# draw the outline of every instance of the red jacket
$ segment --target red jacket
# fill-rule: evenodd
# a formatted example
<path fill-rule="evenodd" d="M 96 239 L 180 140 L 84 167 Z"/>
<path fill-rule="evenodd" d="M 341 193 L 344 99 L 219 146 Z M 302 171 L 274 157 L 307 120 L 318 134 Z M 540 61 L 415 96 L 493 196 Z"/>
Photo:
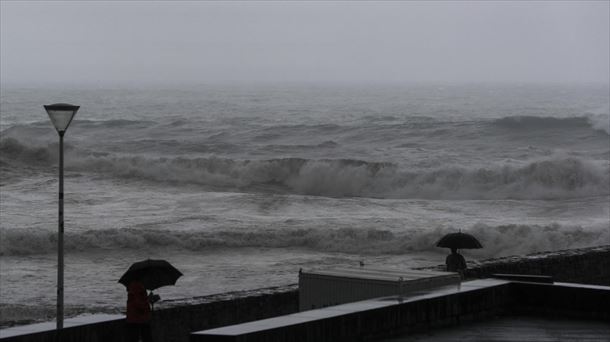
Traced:
<path fill-rule="evenodd" d="M 126 318 L 127 322 L 132 323 L 146 323 L 150 321 L 151 317 L 151 311 L 146 290 L 140 282 L 135 281 L 130 283 L 127 289 L 128 293 L 127 306 Z"/>

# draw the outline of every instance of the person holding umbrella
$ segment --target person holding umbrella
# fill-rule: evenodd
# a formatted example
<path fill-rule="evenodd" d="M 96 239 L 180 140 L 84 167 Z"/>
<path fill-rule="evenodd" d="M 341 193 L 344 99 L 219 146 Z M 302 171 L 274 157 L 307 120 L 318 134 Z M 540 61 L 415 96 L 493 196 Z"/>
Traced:
<path fill-rule="evenodd" d="M 436 246 L 441 247 L 450 248 L 452 253 L 446 257 L 446 270 L 449 272 L 459 272 L 463 279 L 464 273 L 467 267 L 464 257 L 456 251 L 458 250 L 466 248 L 470 249 L 481 248 L 483 247 L 479 241 L 473 236 L 469 234 L 463 233 L 461 231 L 457 233 L 451 233 L 444 236 L 437 242 Z"/>
<path fill-rule="evenodd" d="M 161 298 L 157 295 L 153 295 L 152 291 L 160 287 L 168 285 L 174 285 L 182 273 L 168 262 L 164 260 L 154 260 L 149 259 L 132 264 L 119 280 L 120 283 L 126 286 L 128 294 L 126 318 L 127 324 L 127 340 L 136 342 L 141 338 L 143 342 L 152 342 L 151 324 L 152 314 L 151 306 Z M 151 291 L 150 295 L 147 295 L 147 290 Z"/>

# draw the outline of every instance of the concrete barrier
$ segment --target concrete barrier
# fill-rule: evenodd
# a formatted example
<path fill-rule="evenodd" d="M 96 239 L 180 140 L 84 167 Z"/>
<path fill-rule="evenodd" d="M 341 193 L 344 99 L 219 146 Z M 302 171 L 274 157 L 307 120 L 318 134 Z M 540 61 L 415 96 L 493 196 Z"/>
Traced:
<path fill-rule="evenodd" d="M 203 297 L 203 302 L 184 304 L 169 305 L 155 312 L 153 323 L 153 333 L 158 341 L 178 342 L 187 341 L 189 333 L 193 331 L 271 317 L 292 313 L 298 311 L 298 290 L 296 284 L 288 286 L 267 288 L 250 291 L 245 291 L 229 294 Z"/>
<path fill-rule="evenodd" d="M 466 270 L 465 276 L 469 279 L 488 277 L 495 273 L 503 273 L 537 275 L 552 276 L 555 281 L 610 286 L 610 245 L 596 247 L 539 253 L 522 256 L 515 256 L 486 260 Z"/>
<path fill-rule="evenodd" d="M 456 287 L 435 289 L 401 297 L 396 296 L 369 300 L 302 312 L 285 316 L 192 333 L 190 342 L 279 342 L 283 341 L 306 342 L 372 341 L 378 339 L 431 330 L 443 326 L 461 324 L 494 317 L 504 314 L 533 314 L 551 317 L 596 319 L 606 323 L 610 318 L 610 287 L 592 286 L 564 283 L 529 283 L 490 279 L 488 280 L 474 280 L 463 283 L 461 289 Z"/>
<path fill-rule="evenodd" d="M 298 312 L 298 290 L 296 284 L 293 285 L 215 295 L 192 299 L 187 302 L 167 302 L 156 311 L 153 324 L 154 334 L 159 337 L 159 341 L 180 342 L 188 341 L 190 332 Z M 528 274 L 553 276 L 554 281 L 604 285 L 610 285 L 610 246 L 605 246 L 535 254 L 526 256 L 501 258 L 484 261 L 477 265 L 471 265 L 466 275 L 469 279 L 484 278 L 496 273 Z M 122 320 L 110 320 L 106 322 L 99 322 L 89 327 L 74 328 L 76 336 L 82 336 L 71 340 L 65 339 L 65 341 L 114 341 L 121 342 L 124 329 Z M 47 331 L 39 331 L 35 334 L 28 334 L 5 336 L 8 329 L 0 330 L 0 342 L 21 342 L 54 341 L 55 332 L 50 324 Z M 443 269 L 443 265 L 431 269 Z M 115 336 L 108 340 L 106 336 Z M 23 325 L 20 329 L 27 329 Z"/>
<path fill-rule="evenodd" d="M 54 322 L 41 323 L 15 327 L 7 329 L 0 330 L 0 341 L 15 342 L 47 342 L 66 341 L 70 342 L 83 341 L 94 342 L 117 341 L 122 342 L 125 328 L 123 315 L 105 315 L 93 315 L 70 318 L 64 321 L 64 328 L 58 331 Z"/>
<path fill-rule="evenodd" d="M 188 303 L 179 302 L 165 302 L 153 313 L 152 329 L 156 341 L 173 342 L 188 341 L 189 332 L 193 331 L 244 322 L 296 312 L 298 308 L 298 293 L 296 285 L 281 286 L 247 291 L 241 291 L 188 299 Z M 65 321 L 65 328 L 61 330 L 60 336 L 56 330 L 54 322 L 36 324 L 21 326 L 0 330 L 0 342 L 80 342 L 85 341 L 98 342 L 123 342 L 125 333 L 125 323 L 123 315 L 94 315 L 92 316 L 72 318 Z"/>

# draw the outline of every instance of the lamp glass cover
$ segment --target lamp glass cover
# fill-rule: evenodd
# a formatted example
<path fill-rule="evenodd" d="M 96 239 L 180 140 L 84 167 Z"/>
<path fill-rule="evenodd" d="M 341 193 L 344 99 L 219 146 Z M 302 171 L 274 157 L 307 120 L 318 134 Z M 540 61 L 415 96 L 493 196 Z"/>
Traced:
<path fill-rule="evenodd" d="M 79 106 L 76 106 L 64 104 L 57 104 L 53 105 L 44 106 L 53 124 L 58 132 L 65 132 L 79 108 Z"/>

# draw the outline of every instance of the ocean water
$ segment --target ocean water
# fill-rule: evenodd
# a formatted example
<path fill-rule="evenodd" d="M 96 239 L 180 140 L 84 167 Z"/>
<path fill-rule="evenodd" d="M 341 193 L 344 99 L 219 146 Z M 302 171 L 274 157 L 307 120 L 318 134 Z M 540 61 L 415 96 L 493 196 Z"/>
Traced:
<path fill-rule="evenodd" d="M 214 293 L 296 283 L 299 268 L 367 265 L 402 268 L 443 264 L 447 251 L 433 246 L 443 234 L 460 230 L 476 235 L 486 248 L 463 252 L 470 262 L 493 257 L 610 244 L 610 139 L 609 86 L 476 85 L 410 86 L 221 85 L 184 87 L 64 88 L 1 88 L 0 122 L 0 326 L 54 318 L 56 294 L 57 169 L 58 137 L 41 105 L 64 101 L 82 106 L 65 137 L 65 303 L 67 316 L 96 312 L 121 312 L 126 302 L 125 288 L 116 282 L 132 262 L 147 258 L 165 258 L 185 273 L 175 286 L 158 289 L 162 298 L 178 300 Z"/>

